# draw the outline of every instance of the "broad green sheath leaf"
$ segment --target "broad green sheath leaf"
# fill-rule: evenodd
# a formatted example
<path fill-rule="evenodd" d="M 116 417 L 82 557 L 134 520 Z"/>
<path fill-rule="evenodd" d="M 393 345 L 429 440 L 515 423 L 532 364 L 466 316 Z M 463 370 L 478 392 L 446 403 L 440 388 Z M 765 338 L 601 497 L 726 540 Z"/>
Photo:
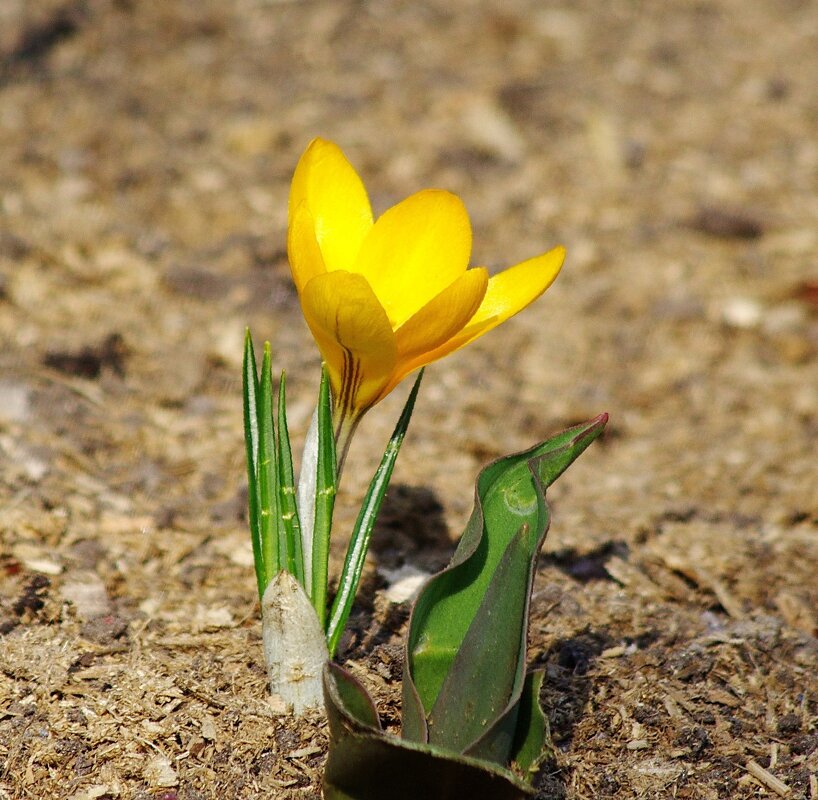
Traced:
<path fill-rule="evenodd" d="M 548 721 L 538 700 L 544 677 L 543 669 L 527 673 L 520 697 L 508 706 L 506 710 L 465 753 L 470 756 L 503 764 L 509 763 L 519 775 L 530 781 L 542 761 L 551 754 Z"/>
<path fill-rule="evenodd" d="M 339 666 L 329 663 L 324 668 L 324 695 L 330 730 L 330 747 L 324 775 L 323 797 L 328 800 L 451 800 L 470 798 L 492 800 L 523 800 L 535 794 L 530 787 L 506 769 L 430 745 L 402 740 L 382 732 L 374 705 L 363 687 L 348 673 Z"/>
<path fill-rule="evenodd" d="M 546 749 L 549 728 L 539 701 L 543 670 L 525 675 L 527 622 L 534 567 L 549 521 L 544 491 L 603 430 L 607 414 L 588 423 L 571 429 L 526 452 L 499 460 L 485 469 L 477 479 L 475 510 L 448 568 L 428 581 L 418 598 L 412 616 L 404 666 L 403 739 L 382 732 L 375 707 L 363 687 L 339 666 L 327 663 L 324 670 L 324 694 L 330 729 L 330 747 L 323 788 L 325 800 L 393 800 L 483 798 L 526 798 L 536 794 L 529 785 Z"/>
<path fill-rule="evenodd" d="M 277 424 L 278 430 L 278 479 L 277 483 L 278 493 L 278 506 L 283 527 L 286 546 L 286 568 L 303 587 L 304 583 L 304 569 L 299 518 L 295 492 L 295 482 L 291 447 L 286 412 L 286 377 L 282 371 L 279 383 Z"/>
<path fill-rule="evenodd" d="M 341 733 L 344 727 L 355 730 L 381 732 L 381 726 L 376 706 L 363 685 L 348 672 L 339 666 L 329 661 L 324 665 L 323 683 L 325 695 L 329 695 L 332 712 L 329 717 L 329 723 L 332 730 L 337 733 Z"/>
<path fill-rule="evenodd" d="M 330 385 L 327 370 L 323 365 L 319 392 L 318 415 L 318 452 L 316 472 L 315 511 L 312 554 L 312 588 L 311 599 L 322 626 L 325 627 L 326 618 L 329 545 L 335 497 L 337 488 L 337 469 L 335 439 L 332 421 L 332 415 Z"/>
<path fill-rule="evenodd" d="M 482 601 L 473 617 L 466 635 L 453 657 L 441 688 L 427 719 L 430 742 L 445 743 L 447 747 L 500 763 L 508 761 L 516 728 L 516 713 L 504 714 L 510 703 L 519 695 L 524 677 L 530 578 L 541 538 L 525 523 L 511 539 L 495 569 Z M 502 714 L 503 723 L 492 727 L 493 736 L 478 747 L 473 745 Z"/>
<path fill-rule="evenodd" d="M 259 513 L 260 498 L 257 476 L 258 468 L 259 434 L 257 398 L 258 392 L 258 372 L 251 335 L 248 327 L 245 334 L 243 365 L 243 410 L 248 482 L 248 498 L 249 520 L 255 569 L 260 600 L 262 598 L 266 584 L 266 573 L 263 554 Z"/>
<path fill-rule="evenodd" d="M 339 583 L 339 588 L 333 603 L 328 625 L 328 646 L 331 657 L 334 653 L 348 619 L 360 581 L 371 536 L 377 517 L 388 487 L 394 467 L 410 421 L 423 374 L 421 369 L 406 402 L 404 408 L 388 444 L 380 464 L 374 475 L 360 510 L 352 533 Z"/>
<path fill-rule="evenodd" d="M 572 428 L 527 451 L 498 460 L 483 470 L 477 481 L 475 509 L 448 568 L 428 582 L 419 595 L 412 616 L 406 650 L 404 680 L 403 737 L 506 763 L 512 758 L 518 734 L 519 706 L 525 683 L 525 658 L 529 601 L 536 560 L 550 521 L 544 491 L 603 430 L 607 414 L 588 423 Z"/>
<path fill-rule="evenodd" d="M 284 568 L 281 562 L 283 554 L 280 547 L 278 503 L 276 449 L 273 413 L 270 343 L 265 341 L 261 373 L 259 384 L 258 420 L 259 440 L 258 473 L 261 544 L 265 570 L 265 588 L 275 575 Z"/>
<path fill-rule="evenodd" d="M 519 772 L 524 775 L 534 772 L 545 758 L 553 753 L 546 751 L 550 739 L 548 721 L 539 700 L 541 690 L 545 676 L 545 670 L 539 669 L 527 674 L 519 706 L 515 739 L 512 746 L 511 762 Z"/>

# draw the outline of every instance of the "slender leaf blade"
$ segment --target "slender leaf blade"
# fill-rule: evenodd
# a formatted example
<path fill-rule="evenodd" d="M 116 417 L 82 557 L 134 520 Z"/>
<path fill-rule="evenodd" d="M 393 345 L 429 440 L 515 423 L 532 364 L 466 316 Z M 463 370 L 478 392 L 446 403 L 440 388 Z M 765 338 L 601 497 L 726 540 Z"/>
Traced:
<path fill-rule="evenodd" d="M 335 440 L 332 421 L 331 397 L 328 373 L 324 365 L 319 392 L 318 415 L 318 452 L 315 489 L 315 514 L 312 547 L 312 588 L 311 599 L 322 626 L 326 626 L 329 545 L 335 497 L 337 486 L 337 468 Z"/>
<path fill-rule="evenodd" d="M 270 344 L 265 342 L 259 386 L 260 401 L 257 405 L 258 413 L 259 447 L 258 468 L 259 504 L 261 544 L 265 568 L 265 587 L 282 568 L 280 560 L 278 521 L 276 447 L 273 420 L 273 412 Z"/>
<path fill-rule="evenodd" d="M 255 571 L 260 599 L 262 598 L 266 584 L 266 575 L 261 536 L 261 529 L 259 515 L 259 488 L 257 476 L 259 452 L 259 435 L 257 397 L 258 393 L 258 372 L 251 334 L 248 327 L 245 334 L 242 377 L 243 395 L 243 411 L 248 483 L 248 512 Z"/>
<path fill-rule="evenodd" d="M 295 492 L 295 483 L 292 454 L 286 412 L 286 377 L 282 371 L 279 383 L 277 424 L 278 442 L 278 504 L 280 517 L 282 521 L 286 546 L 286 568 L 303 587 L 304 584 L 304 568 L 299 516 Z"/>
<path fill-rule="evenodd" d="M 300 532 L 302 555 L 304 571 L 304 585 L 308 595 L 312 598 L 313 584 L 312 580 L 315 509 L 315 492 L 317 472 L 318 452 L 318 406 L 313 412 L 303 447 L 300 465 L 300 470 L 297 488 L 297 502 L 300 524 Z"/>
<path fill-rule="evenodd" d="M 360 581 L 372 533 L 394 469 L 395 464 L 410 422 L 423 374 L 422 369 L 417 377 L 379 465 L 371 481 L 352 532 L 339 582 L 339 588 L 333 603 L 328 625 L 328 646 L 331 657 L 335 651 L 351 611 Z"/>

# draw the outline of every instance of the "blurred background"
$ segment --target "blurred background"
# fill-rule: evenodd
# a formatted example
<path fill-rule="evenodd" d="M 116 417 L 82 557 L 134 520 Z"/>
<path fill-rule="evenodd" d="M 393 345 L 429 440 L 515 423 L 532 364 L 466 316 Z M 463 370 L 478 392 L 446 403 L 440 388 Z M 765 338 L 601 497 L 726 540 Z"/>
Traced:
<path fill-rule="evenodd" d="M 535 597 L 534 657 L 554 664 L 559 786 L 565 797 L 631 796 L 750 797 L 758 785 L 744 773 L 748 759 L 760 760 L 804 797 L 817 797 L 816 696 L 806 681 L 818 664 L 818 500 L 815 443 L 818 436 L 818 8 L 807 0 L 687 2 L 352 2 L 265 0 L 2 0 L 0 15 L 0 540 L 2 547 L 0 681 L 0 788 L 10 796 L 43 796 L 70 778 L 71 791 L 152 792 L 164 785 L 184 799 L 275 790 L 306 798 L 317 784 L 324 743 L 321 725 L 270 740 L 268 720 L 250 732 L 226 714 L 264 700 L 245 509 L 239 373 L 243 327 L 272 342 L 276 367 L 288 369 L 294 435 L 302 434 L 312 410 L 319 360 L 299 311 L 286 260 L 286 206 L 290 175 L 314 135 L 336 140 L 365 179 L 376 214 L 421 188 L 444 187 L 462 196 L 475 228 L 473 263 L 497 270 L 563 243 L 569 252 L 562 275 L 542 299 L 507 325 L 430 369 L 397 471 L 394 498 L 372 566 L 369 614 L 388 582 L 375 563 L 431 569 L 444 561 L 471 508 L 473 476 L 485 462 L 602 411 L 611 413 L 610 432 L 552 490 L 554 520 Z M 122 672 L 125 662 L 177 689 L 183 673 L 223 698 L 206 712 L 219 735 L 206 736 L 194 691 L 162 717 Z M 404 399 L 405 387 L 372 413 L 359 434 L 345 478 L 351 496 L 359 495 Z M 82 702 L 98 714 L 112 684 L 129 723 L 93 731 L 77 715 L 76 664 L 112 673 L 86 675 Z M 364 627 L 346 654 L 366 660 L 373 649 Z M 350 499 L 338 512 L 341 530 L 356 513 Z M 308 741 L 316 752 L 286 761 Z M 46 734 L 31 740 L 32 718 Z"/>

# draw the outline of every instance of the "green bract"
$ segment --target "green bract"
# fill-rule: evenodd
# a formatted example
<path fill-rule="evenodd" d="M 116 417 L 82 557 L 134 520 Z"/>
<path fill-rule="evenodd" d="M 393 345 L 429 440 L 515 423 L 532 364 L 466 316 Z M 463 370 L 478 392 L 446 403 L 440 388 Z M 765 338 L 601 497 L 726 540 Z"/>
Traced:
<path fill-rule="evenodd" d="M 362 686 L 338 665 L 328 665 L 324 672 L 324 693 L 330 724 L 330 751 L 325 774 L 324 792 L 326 800 L 407 800 L 421 797 L 433 800 L 468 797 L 521 798 L 534 794 L 530 784 L 548 741 L 547 722 L 538 702 L 543 672 L 526 673 L 528 612 L 536 560 L 550 521 L 544 492 L 605 428 L 607 414 L 563 432 L 528 451 L 501 459 L 483 469 L 477 481 L 474 511 L 449 566 L 425 584 L 414 606 L 404 658 L 402 739 L 382 733 L 375 708 Z"/>

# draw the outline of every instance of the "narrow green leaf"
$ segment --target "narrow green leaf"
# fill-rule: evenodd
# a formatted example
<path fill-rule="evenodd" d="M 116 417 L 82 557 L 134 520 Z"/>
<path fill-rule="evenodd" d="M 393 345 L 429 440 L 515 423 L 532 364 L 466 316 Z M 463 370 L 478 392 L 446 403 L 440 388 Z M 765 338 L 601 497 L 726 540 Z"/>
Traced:
<path fill-rule="evenodd" d="M 258 370 L 250 330 L 246 329 L 244 349 L 242 378 L 243 388 L 243 411 L 248 483 L 248 499 L 249 521 L 255 569 L 260 600 L 263 595 L 266 584 L 266 575 L 261 538 L 261 529 L 259 517 L 259 508 L 260 502 L 257 476 L 259 439 L 257 399 L 258 389 Z"/>
<path fill-rule="evenodd" d="M 332 607 L 328 627 L 328 646 L 331 657 L 334 653 L 348 619 L 360 581 L 371 536 L 381 506 L 401 447 L 408 428 L 423 374 L 421 370 L 408 397 L 399 420 L 389 441 L 379 466 L 374 475 L 360 510 L 352 533 L 339 583 L 339 588 Z"/>
<path fill-rule="evenodd" d="M 279 548 L 279 526 L 278 521 L 276 447 L 273 414 L 270 343 L 265 341 L 261 373 L 259 384 L 260 401 L 258 407 L 259 452 L 258 463 L 259 502 L 261 543 L 265 569 L 265 587 L 283 567 L 280 561 L 282 555 Z"/>
<path fill-rule="evenodd" d="M 313 412 L 302 450 L 297 490 L 297 505 L 299 516 L 301 545 L 304 573 L 304 586 L 308 596 L 312 599 L 313 583 L 312 579 L 317 468 L 318 458 L 318 406 Z"/>
<path fill-rule="evenodd" d="M 286 377 L 282 371 L 279 383 L 277 429 L 278 437 L 278 487 L 279 491 L 278 500 L 279 511 L 283 526 L 286 549 L 286 568 L 303 587 L 304 583 L 304 570 L 299 517 L 295 493 L 295 484 L 292 455 L 286 412 Z"/>
<path fill-rule="evenodd" d="M 319 392 L 318 415 L 318 453 L 316 473 L 315 510 L 312 555 L 312 588 L 311 599 L 322 626 L 325 627 L 326 617 L 329 545 L 335 497 L 337 486 L 337 470 L 335 440 L 332 422 L 331 396 L 328 373 L 324 365 Z"/>

